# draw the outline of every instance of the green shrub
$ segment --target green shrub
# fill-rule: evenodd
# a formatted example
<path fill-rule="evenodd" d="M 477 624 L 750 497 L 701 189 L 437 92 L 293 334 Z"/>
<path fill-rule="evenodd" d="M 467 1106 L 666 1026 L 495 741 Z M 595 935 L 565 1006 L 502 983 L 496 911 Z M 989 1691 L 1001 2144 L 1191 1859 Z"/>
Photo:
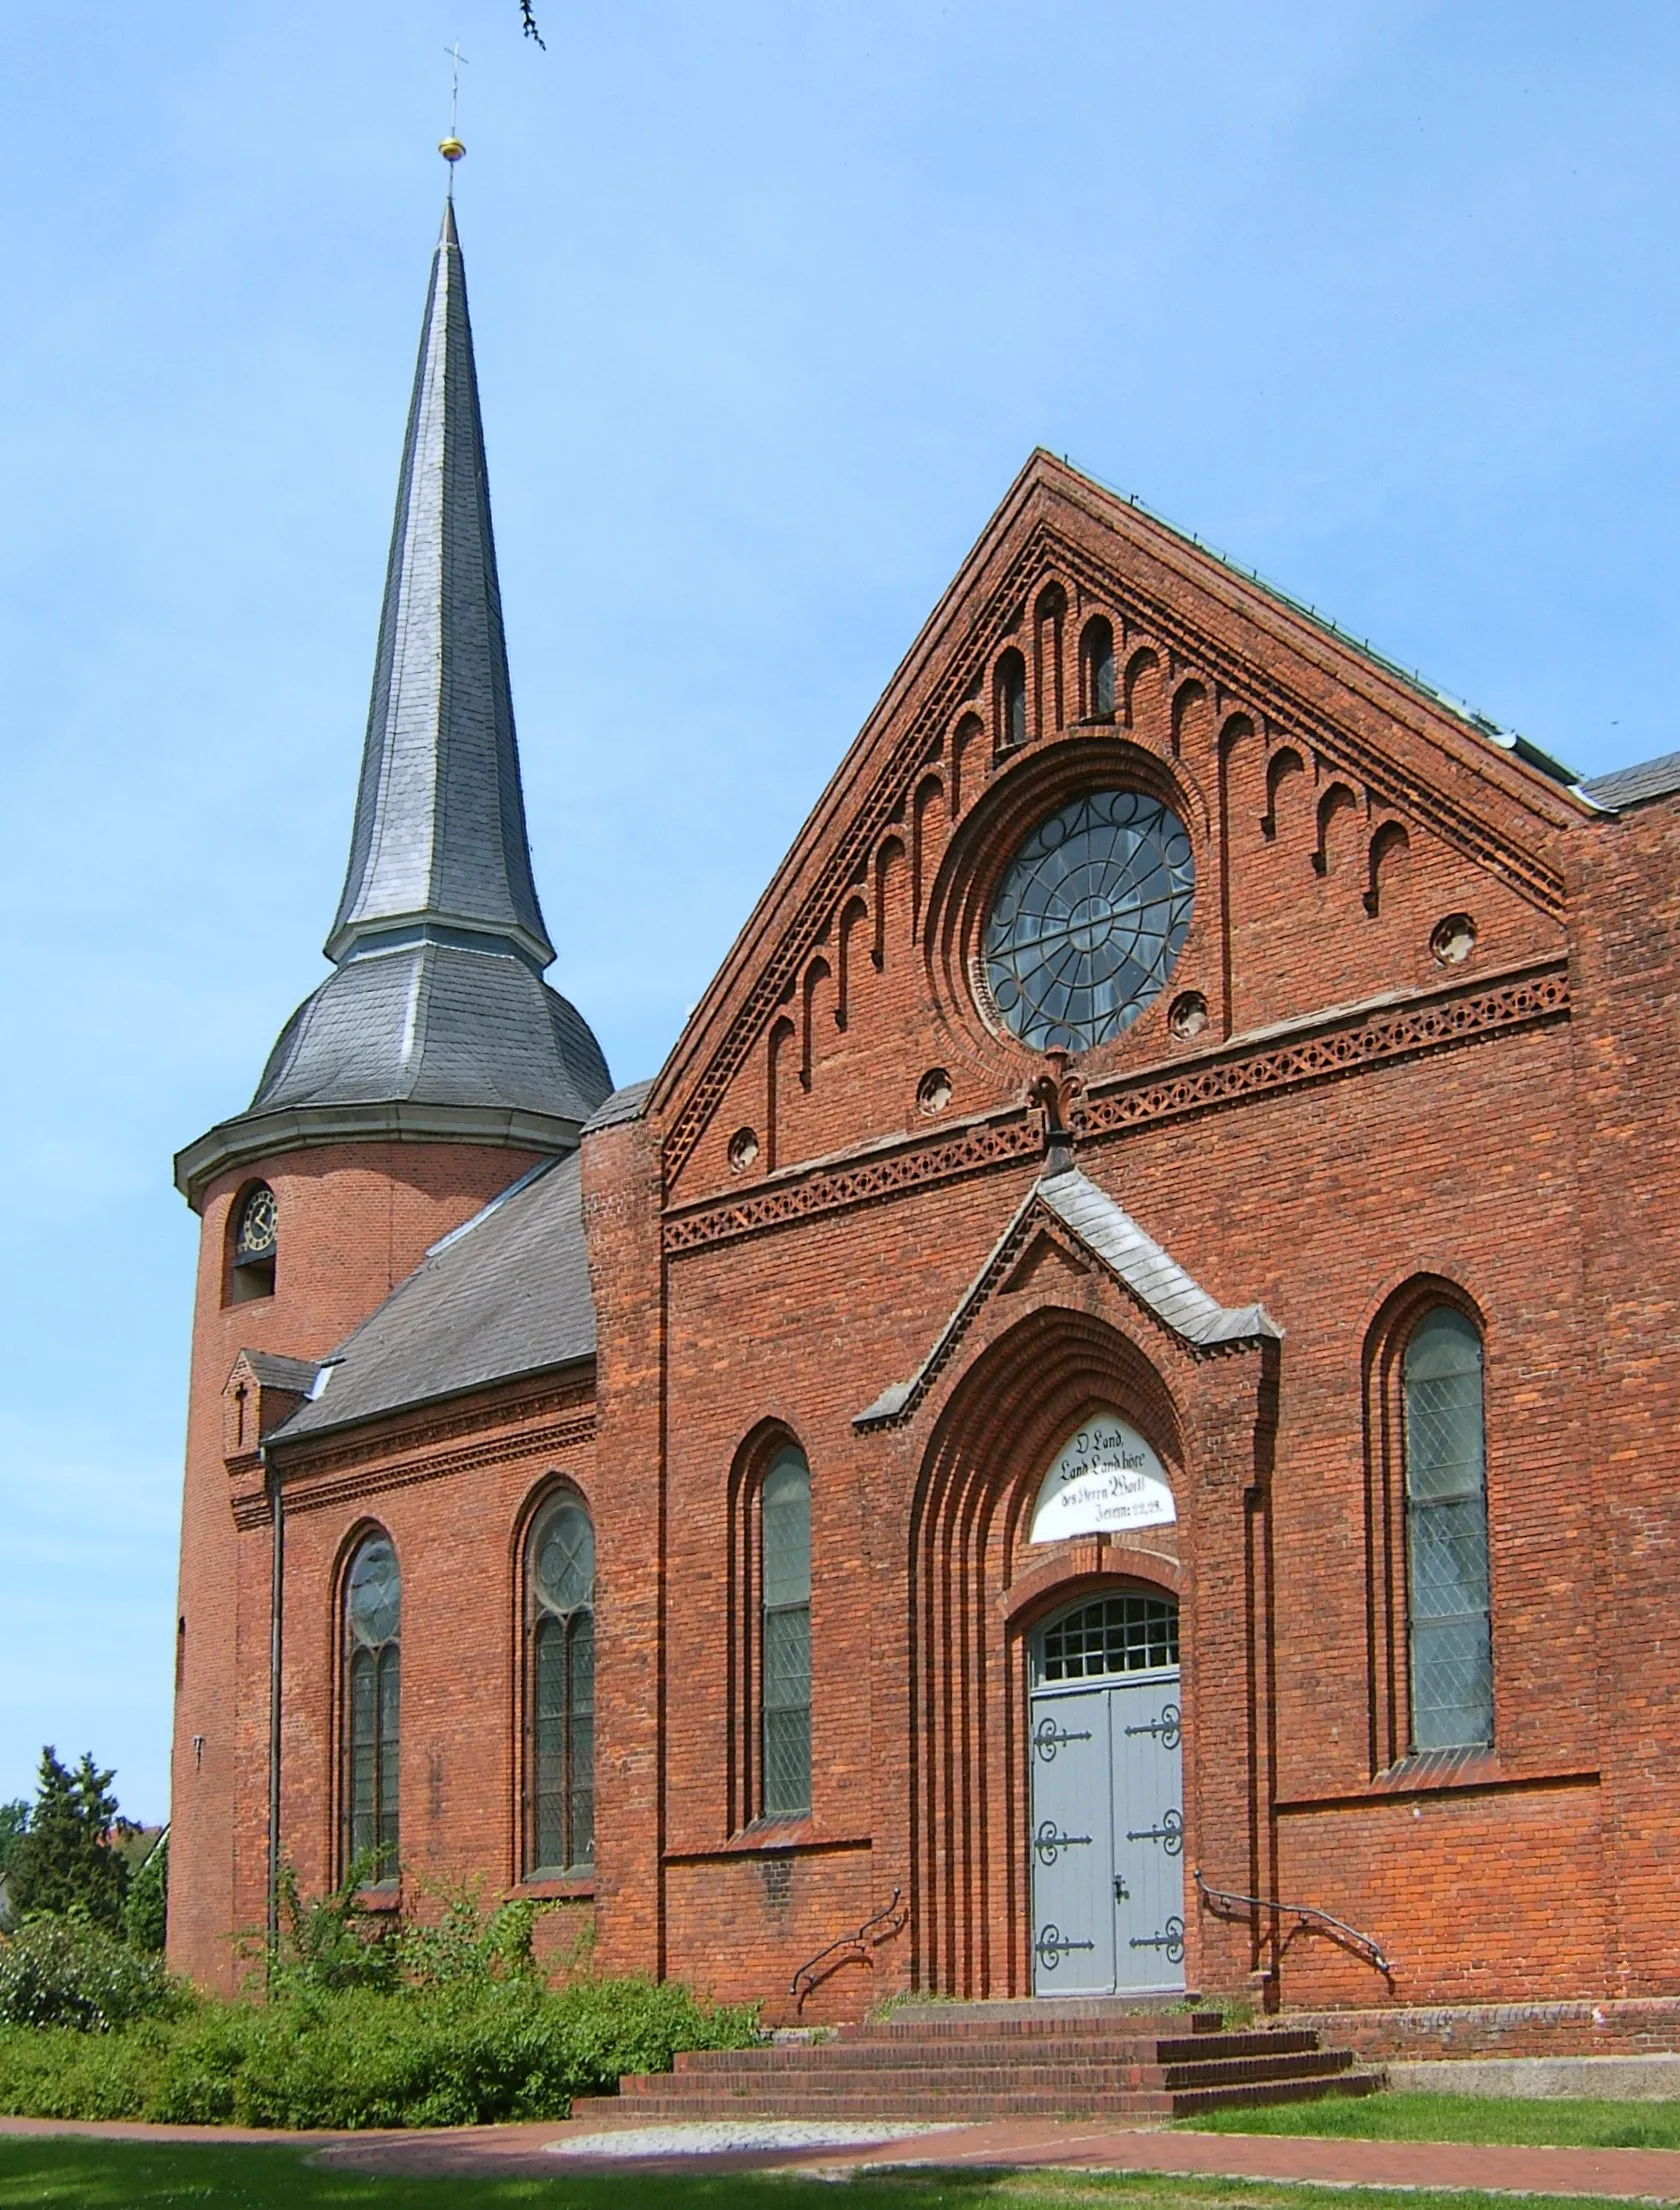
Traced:
<path fill-rule="evenodd" d="M 107 2033 L 139 2019 L 178 2007 L 186 1999 L 157 1956 L 132 1948 L 102 1928 L 74 1918 L 43 1917 L 29 1920 L 14 1934 L 0 1941 L 0 2025 L 69 2028 L 85 2033 Z"/>
<path fill-rule="evenodd" d="M 704 2005 L 683 1987 L 628 1981 L 582 1981 L 557 1994 L 523 1976 L 479 1985 L 390 1995 L 359 1988 L 255 2004 L 206 2006 L 172 2041 L 165 2080 L 147 2116 L 163 2121 L 293 2128 L 354 2128 L 485 2123 L 564 2116 L 573 2094 L 610 2090 L 622 2072 L 668 2069 L 677 2049 L 743 2045 L 757 2035 L 752 2012 Z"/>
<path fill-rule="evenodd" d="M 500 2122 L 565 2116 L 573 2094 L 609 2091 L 623 2072 L 667 2069 L 678 2049 L 742 2046 L 756 2039 L 756 2017 L 750 2008 L 708 2005 L 676 1983 L 581 1978 L 555 1993 L 533 1972 L 388 1992 L 354 1987 L 276 1996 L 267 2001 L 201 2002 L 106 2035 L 0 2028 L 0 2108 L 13 2114 L 64 2117 L 143 2117 L 152 2121 L 282 2128 L 368 2128 Z"/>
<path fill-rule="evenodd" d="M 260 1959 L 260 1976 L 270 1996 L 293 1996 L 306 1992 L 366 1988 L 389 1991 L 398 1985 L 397 1926 L 386 1914 L 365 1909 L 359 1898 L 374 1869 L 371 1855 L 354 1860 L 341 1886 L 324 1896 L 305 1902 L 293 1867 L 282 1864 L 278 1876 L 279 1943 L 271 1955 L 261 1935 L 247 1935 L 241 1945 L 244 1955 Z"/>
<path fill-rule="evenodd" d="M 136 2119 L 146 2116 L 162 2088 L 170 2028 L 149 2022 L 104 2035 L 65 2028 L 41 2029 L 0 2025 L 0 2110 L 9 2114 L 73 2120 Z"/>
<path fill-rule="evenodd" d="M 429 1922 L 407 1921 L 396 1941 L 395 1960 L 400 1977 L 411 1987 L 422 1989 L 487 1985 L 504 1979 L 536 1975 L 534 1936 L 536 1920 L 546 1906 L 527 1897 L 506 1901 L 486 1914 L 478 1884 L 468 1883 L 441 1889 L 441 1913 Z"/>
<path fill-rule="evenodd" d="M 166 1832 L 132 1877 L 123 1908 L 123 1930 L 126 1941 L 137 1950 L 157 1954 L 164 1950 L 167 1936 L 168 1836 Z"/>

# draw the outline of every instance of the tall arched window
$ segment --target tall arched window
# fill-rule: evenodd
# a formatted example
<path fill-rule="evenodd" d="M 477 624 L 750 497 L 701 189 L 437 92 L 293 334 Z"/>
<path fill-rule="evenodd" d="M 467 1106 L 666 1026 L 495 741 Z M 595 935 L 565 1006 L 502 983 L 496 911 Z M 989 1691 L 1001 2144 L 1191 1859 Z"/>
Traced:
<path fill-rule="evenodd" d="M 1086 625 L 1081 642 L 1085 714 L 1089 719 L 1112 719 L 1116 710 L 1116 688 L 1113 627 L 1105 617 L 1097 616 Z"/>
<path fill-rule="evenodd" d="M 761 1698 L 762 1728 L 762 1813 L 769 1817 L 801 1816 L 811 1809 L 811 1489 L 808 1465 L 798 1448 L 786 1444 L 773 1457 L 763 1479 L 760 1501 L 762 1619 Z"/>
<path fill-rule="evenodd" d="M 1440 1304 L 1426 1311 L 1408 1337 L 1402 1362 L 1405 1424 L 1406 1507 L 1412 1746 L 1418 1751 L 1487 1745 L 1493 1739 L 1489 1559 L 1485 1473 L 1482 1341 L 1474 1323 L 1458 1308 Z"/>
<path fill-rule="evenodd" d="M 1011 648 L 1001 655 L 996 670 L 997 718 L 997 748 L 1002 750 L 1025 744 L 1027 737 L 1026 681 L 1025 661 L 1019 650 Z"/>
<path fill-rule="evenodd" d="M 527 1546 L 528 1815 L 525 1849 L 527 1877 L 575 1871 L 592 1866 L 594 1853 L 594 1622 L 595 1542 L 589 1515 L 575 1495 L 561 1494 L 536 1515 Z"/>
<path fill-rule="evenodd" d="M 357 1866 L 369 1882 L 393 1881 L 398 1875 L 398 1803 L 400 1687 L 400 1577 L 394 1549 L 388 1537 L 379 1532 L 368 1537 L 356 1551 L 346 1577 L 344 1605 L 345 1692 L 344 1870 Z"/>

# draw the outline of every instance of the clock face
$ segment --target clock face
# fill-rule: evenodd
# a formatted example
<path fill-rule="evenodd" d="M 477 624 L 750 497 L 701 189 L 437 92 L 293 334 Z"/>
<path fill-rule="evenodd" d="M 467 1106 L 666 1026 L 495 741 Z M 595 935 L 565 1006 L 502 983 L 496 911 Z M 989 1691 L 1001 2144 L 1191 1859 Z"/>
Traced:
<path fill-rule="evenodd" d="M 1157 995 L 1177 960 L 1191 923 L 1195 862 L 1183 822 L 1161 802 L 1136 792 L 1110 790 L 1083 795 L 1038 824 L 1019 846 L 997 883 L 983 933 L 984 968 L 992 1006 L 1004 1027 L 1032 1049 L 1083 1051 L 1121 1034 Z"/>
<path fill-rule="evenodd" d="M 235 1249 L 236 1264 L 274 1256 L 277 1236 L 276 1204 L 273 1192 L 267 1185 L 260 1185 L 247 1196 L 238 1224 Z"/>

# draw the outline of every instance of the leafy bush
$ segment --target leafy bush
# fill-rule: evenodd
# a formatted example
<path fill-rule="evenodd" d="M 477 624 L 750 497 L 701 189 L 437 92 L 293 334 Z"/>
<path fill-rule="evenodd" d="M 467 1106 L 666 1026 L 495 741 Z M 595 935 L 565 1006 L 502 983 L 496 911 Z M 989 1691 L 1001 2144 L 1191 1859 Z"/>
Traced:
<path fill-rule="evenodd" d="M 574 2094 L 610 2091 L 622 2072 L 667 2069 L 678 2049 L 743 2046 L 756 2038 L 756 2019 L 749 2008 L 707 2005 L 676 1983 L 581 1978 L 559 1992 L 548 1991 L 534 1974 L 476 1984 L 388 1993 L 361 1987 L 231 2003 L 200 2002 L 106 2035 L 0 2026 L 0 2109 L 12 2114 L 294 2128 L 356 2128 L 449 2125 L 563 2117 Z"/>
<path fill-rule="evenodd" d="M 168 1977 L 159 1959 L 81 1921 L 37 1920 L 0 1948 L 0 2109 L 13 2114 L 295 2128 L 362 2128 L 495 2122 L 565 2116 L 573 2094 L 611 2090 L 621 2073 L 666 2070 L 681 2049 L 744 2046 L 758 2037 L 752 2008 L 710 2005 L 679 1984 L 572 1974 L 561 1989 L 549 1988 L 532 1952 L 536 1905 L 521 1900 L 486 1912 L 472 1887 L 450 1889 L 430 1922 L 400 1926 L 359 1906 L 355 1884 L 307 1905 L 289 1874 L 282 1883 L 281 1943 L 266 1968 L 267 1999 L 212 2003 Z"/>
<path fill-rule="evenodd" d="M 167 1973 L 160 1958 L 128 1946 L 102 1928 L 75 1918 L 44 1917 L 30 1920 L 0 1944 L 0 2025 L 70 2028 L 83 2033 L 107 2033 L 139 2019 L 181 2007 L 189 1999 Z"/>
<path fill-rule="evenodd" d="M 706 2006 L 681 1987 L 630 1981 L 582 1981 L 557 1994 L 523 1978 L 437 1992 L 383 1995 L 362 1988 L 253 2005 L 209 2005 L 173 2038 L 164 2077 L 145 2114 L 152 2120 L 284 2128 L 352 2128 L 453 2125 L 564 2116 L 573 2094 L 610 2090 L 622 2072 L 668 2068 L 678 2048 L 740 2046 L 756 2037 L 751 2012 Z"/>
<path fill-rule="evenodd" d="M 131 1946 L 143 1952 L 161 1953 L 165 1946 L 167 1930 L 168 1837 L 165 1833 L 132 1877 L 123 1909 L 123 1929 L 125 1938 Z"/>
<path fill-rule="evenodd" d="M 385 1914 L 368 1911 L 359 1898 L 372 1870 L 372 1858 L 357 1858 L 339 1888 L 309 1902 L 303 1899 L 294 1868 L 282 1864 L 278 1874 L 279 1943 L 270 1956 L 260 1935 L 247 1936 L 241 1945 L 246 1956 L 261 1959 L 261 1979 L 272 1997 L 365 1988 L 388 1992 L 400 1983 L 395 1941 L 397 1927 Z"/>
<path fill-rule="evenodd" d="M 170 2028 L 149 2022 L 108 2034 L 86 2033 L 64 2028 L 36 2029 L 0 2025 L 0 2112 L 41 2117 L 78 2120 L 143 2118 L 160 2092 L 164 2076 Z"/>
<path fill-rule="evenodd" d="M 441 1890 L 442 1910 L 435 1920 L 405 1924 L 397 1940 L 395 1955 L 399 1975 L 412 1987 L 438 1989 L 454 1986 L 484 1986 L 491 1982 L 536 1974 L 534 1935 L 536 1921 L 544 1906 L 531 1898 L 512 1899 L 485 1914 L 477 1884 L 463 1884 Z"/>

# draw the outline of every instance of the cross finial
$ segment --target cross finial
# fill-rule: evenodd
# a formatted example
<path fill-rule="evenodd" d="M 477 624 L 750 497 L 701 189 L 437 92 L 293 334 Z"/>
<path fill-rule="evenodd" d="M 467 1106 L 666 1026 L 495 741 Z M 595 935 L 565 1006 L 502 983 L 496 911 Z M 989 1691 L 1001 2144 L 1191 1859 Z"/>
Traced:
<path fill-rule="evenodd" d="M 451 116 L 448 136 L 439 143 L 439 152 L 449 165 L 449 196 L 452 201 L 454 168 L 464 155 L 465 147 L 458 135 L 458 103 L 460 84 L 459 69 L 469 59 L 462 54 L 458 38 L 447 51 L 452 61 L 451 90 Z"/>

